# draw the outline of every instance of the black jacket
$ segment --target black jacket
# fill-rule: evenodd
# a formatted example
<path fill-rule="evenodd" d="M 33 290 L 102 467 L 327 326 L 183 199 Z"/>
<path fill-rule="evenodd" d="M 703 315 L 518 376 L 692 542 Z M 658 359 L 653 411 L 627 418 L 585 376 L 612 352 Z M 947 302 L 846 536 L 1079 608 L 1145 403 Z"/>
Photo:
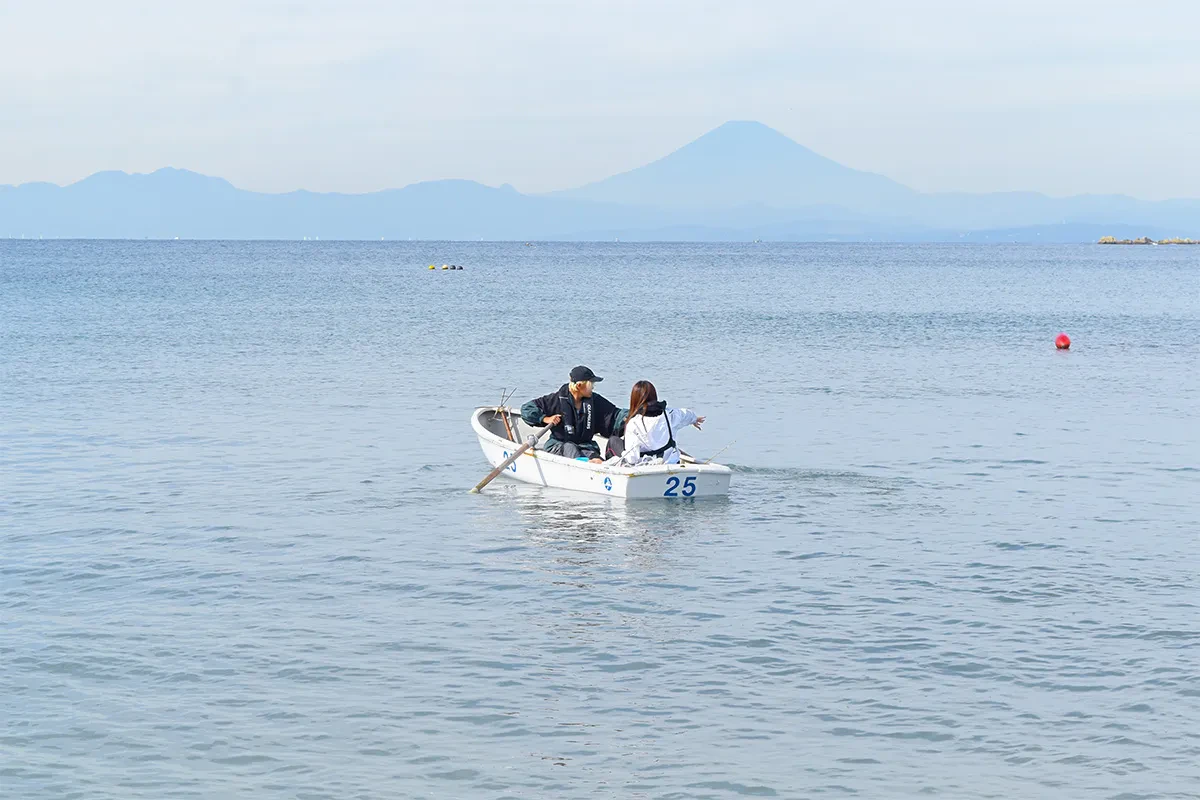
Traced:
<path fill-rule="evenodd" d="M 521 407 L 521 414 L 524 421 L 531 426 L 544 427 L 543 417 L 562 414 L 562 421 L 552 429 L 550 438 L 559 442 L 570 442 L 581 444 L 592 442 L 594 435 L 611 436 L 623 423 L 626 410 L 618 409 L 608 400 L 597 394 L 582 399 L 578 412 L 566 383 L 557 391 L 527 402 Z"/>

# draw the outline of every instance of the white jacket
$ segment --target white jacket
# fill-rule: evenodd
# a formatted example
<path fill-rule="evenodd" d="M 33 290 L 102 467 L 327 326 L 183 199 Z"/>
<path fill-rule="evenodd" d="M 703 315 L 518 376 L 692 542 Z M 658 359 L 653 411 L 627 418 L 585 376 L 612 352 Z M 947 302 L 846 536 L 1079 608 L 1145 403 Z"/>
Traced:
<path fill-rule="evenodd" d="M 629 418 L 626 424 L 624 437 L 625 449 L 619 460 L 621 464 L 632 466 L 647 463 L 659 463 L 656 457 L 643 455 L 644 451 L 654 451 L 666 445 L 671 439 L 667 421 L 669 416 L 670 430 L 677 438 L 681 430 L 696 422 L 698 418 L 697 414 L 687 409 L 677 409 L 668 407 L 662 415 L 647 417 L 639 415 Z M 661 463 L 680 463 L 680 454 L 678 448 L 670 448 L 663 454 Z"/>

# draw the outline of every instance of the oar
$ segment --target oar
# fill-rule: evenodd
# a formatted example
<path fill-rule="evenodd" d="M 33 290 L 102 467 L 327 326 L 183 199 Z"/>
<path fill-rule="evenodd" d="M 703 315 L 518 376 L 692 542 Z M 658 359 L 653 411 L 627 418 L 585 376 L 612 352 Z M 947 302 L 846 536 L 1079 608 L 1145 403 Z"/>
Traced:
<path fill-rule="evenodd" d="M 718 456 L 734 444 L 737 442 L 734 440 L 718 451 L 714 455 L 710 457 L 704 462 L 700 466 L 706 465 L 710 463 Z"/>
<path fill-rule="evenodd" d="M 501 417 L 510 441 L 516 441 L 515 435 L 514 435 L 509 422 L 509 416 L 506 408 L 501 411 L 502 417 Z"/>
<path fill-rule="evenodd" d="M 504 461 L 494 469 L 473 488 L 469 493 L 477 493 L 514 462 L 517 458 L 536 445 L 552 428 L 548 426 L 536 435 L 530 434 L 526 442 L 514 452 Z"/>
<path fill-rule="evenodd" d="M 511 394 L 507 394 L 502 388 L 502 399 L 501 404 L 496 408 L 495 416 L 500 417 L 506 430 L 508 439 L 513 442 L 517 441 L 509 422 L 509 416 L 507 406 L 507 401 L 511 398 Z"/>

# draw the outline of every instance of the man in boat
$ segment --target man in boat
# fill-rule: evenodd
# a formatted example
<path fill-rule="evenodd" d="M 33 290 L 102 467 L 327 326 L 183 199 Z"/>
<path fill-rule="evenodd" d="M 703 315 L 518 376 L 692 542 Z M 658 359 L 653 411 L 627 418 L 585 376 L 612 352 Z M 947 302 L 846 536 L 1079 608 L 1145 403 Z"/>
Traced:
<path fill-rule="evenodd" d="M 568 382 L 557 391 L 526 402 L 521 409 L 522 419 L 531 426 L 550 426 L 552 430 L 544 450 L 569 458 L 584 457 L 594 463 L 603 463 L 599 447 L 594 440 L 595 435 L 611 436 L 619 430 L 627 412 L 593 391 L 594 384 L 603 380 L 587 367 L 577 366 L 571 370 Z"/>

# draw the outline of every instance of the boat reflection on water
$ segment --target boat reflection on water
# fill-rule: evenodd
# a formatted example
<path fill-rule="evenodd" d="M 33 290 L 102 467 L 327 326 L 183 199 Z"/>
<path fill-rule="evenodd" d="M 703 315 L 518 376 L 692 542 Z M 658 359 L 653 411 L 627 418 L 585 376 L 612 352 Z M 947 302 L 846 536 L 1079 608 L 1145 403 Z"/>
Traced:
<path fill-rule="evenodd" d="M 697 593 L 677 591 L 679 576 L 693 571 L 697 562 L 712 557 L 714 541 L 718 548 L 727 546 L 733 508 L 727 498 L 692 501 L 632 501 L 505 481 L 502 490 L 493 493 L 489 520 L 510 529 L 515 522 L 522 546 L 505 553 L 506 566 L 529 570 L 525 581 L 539 593 L 540 601 L 524 611 L 526 624 L 552 631 L 555 638 L 576 647 L 599 648 L 610 658 L 612 650 L 626 648 L 630 659 L 642 658 L 641 646 L 678 638 L 687 613 L 696 612 Z M 601 658 L 589 649 L 576 658 Z"/>
<path fill-rule="evenodd" d="M 652 563 L 683 538 L 710 538 L 723 536 L 729 527 L 730 502 L 726 497 L 698 501 L 628 500 L 507 482 L 504 487 L 505 502 L 498 507 L 514 509 L 520 517 L 527 544 L 574 555 L 573 562 L 588 561 L 587 556 L 607 553 L 618 560 L 631 560 L 634 568 L 653 568 Z"/>

